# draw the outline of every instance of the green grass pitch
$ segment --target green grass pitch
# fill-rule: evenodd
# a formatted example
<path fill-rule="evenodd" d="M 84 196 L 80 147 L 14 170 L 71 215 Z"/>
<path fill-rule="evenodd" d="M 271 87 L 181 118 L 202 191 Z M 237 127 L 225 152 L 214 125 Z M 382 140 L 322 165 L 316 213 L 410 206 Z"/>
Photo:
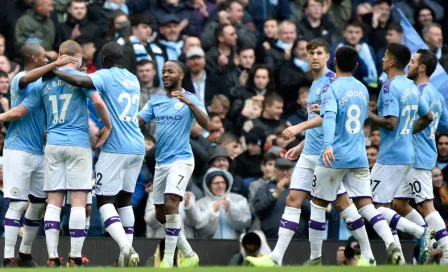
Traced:
<path fill-rule="evenodd" d="M 274 268 L 264 268 L 242 267 L 204 267 L 185 269 L 176 268 L 168 269 L 159 269 L 147 267 L 131 268 L 100 267 L 70 268 L 61 268 L 56 270 L 66 269 L 77 270 L 84 272 L 106 272 L 113 270 L 123 272 L 144 272 L 150 270 L 173 271 L 180 270 L 188 272 L 256 272 L 271 271 L 273 270 L 281 272 L 339 272 L 337 271 L 352 272 L 364 271 L 371 272 L 413 272 L 418 271 L 431 272 L 448 271 L 448 266 L 410 266 L 388 266 L 366 267 L 329 266 L 315 267 L 294 266 L 290 266 Z M 54 268 L 38 268 L 37 270 L 41 272 L 51 271 L 55 271 Z M 15 272 L 30 271 L 29 269 L 14 269 Z"/>

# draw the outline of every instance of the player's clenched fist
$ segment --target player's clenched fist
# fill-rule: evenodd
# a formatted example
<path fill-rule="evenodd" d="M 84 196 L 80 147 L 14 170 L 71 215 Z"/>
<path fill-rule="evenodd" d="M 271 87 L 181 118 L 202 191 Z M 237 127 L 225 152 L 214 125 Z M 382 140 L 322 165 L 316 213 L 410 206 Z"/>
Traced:
<path fill-rule="evenodd" d="M 191 103 L 191 102 L 183 92 L 179 91 L 174 91 L 173 93 L 172 91 L 172 96 L 179 99 L 182 102 L 189 106 Z"/>

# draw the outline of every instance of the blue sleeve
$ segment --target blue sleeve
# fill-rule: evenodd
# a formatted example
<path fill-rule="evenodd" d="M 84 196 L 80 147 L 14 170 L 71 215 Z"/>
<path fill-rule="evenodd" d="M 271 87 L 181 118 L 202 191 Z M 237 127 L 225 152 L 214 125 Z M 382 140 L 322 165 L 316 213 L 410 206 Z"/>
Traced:
<path fill-rule="evenodd" d="M 202 110 L 206 115 L 207 113 L 207 112 L 205 108 L 204 104 L 196 95 L 192 95 L 188 98 L 192 100 L 190 101 L 196 106 Z"/>
<path fill-rule="evenodd" d="M 85 96 L 89 98 L 95 93 L 98 92 L 96 89 L 92 89 L 90 90 L 82 88 L 82 91 Z"/>
<path fill-rule="evenodd" d="M 42 103 L 43 103 L 41 95 L 41 89 L 39 84 L 38 87 L 36 87 L 31 90 L 29 95 L 23 100 L 21 104 L 25 107 L 30 111 L 32 111 L 41 107 L 42 107 Z"/>
<path fill-rule="evenodd" d="M 448 110 L 447 110 L 445 101 L 443 97 L 441 99 L 443 108 L 442 109 L 442 113 L 440 117 L 439 124 L 437 130 L 444 131 L 442 132 L 447 132 L 448 130 Z"/>
<path fill-rule="evenodd" d="M 429 109 L 428 96 L 425 94 L 420 96 L 418 108 L 418 115 L 421 116 L 425 116 L 431 110 Z"/>
<path fill-rule="evenodd" d="M 337 113 L 337 102 L 335 96 L 334 97 L 333 85 L 329 85 L 328 87 L 323 89 L 322 91 L 321 98 L 321 108 L 320 113 L 322 117 L 326 112 L 330 112 Z"/>
<path fill-rule="evenodd" d="M 323 123 L 324 143 L 324 150 L 330 147 L 332 147 L 335 133 L 336 125 L 336 114 L 337 113 L 329 111 L 331 112 L 327 112 L 324 114 Z"/>
<path fill-rule="evenodd" d="M 150 99 L 150 101 L 148 101 L 144 108 L 140 111 L 138 115 L 147 123 L 150 123 L 154 118 L 153 106 Z"/>
<path fill-rule="evenodd" d="M 104 85 L 107 80 L 107 76 L 109 76 L 105 73 L 102 73 L 102 70 L 100 70 L 96 72 L 88 75 L 92 81 L 93 83 L 93 84 L 98 91 L 103 91 L 106 89 Z"/>
<path fill-rule="evenodd" d="M 382 90 L 382 96 L 379 96 L 382 98 L 383 110 L 383 117 L 390 116 L 400 117 L 399 106 L 399 100 L 396 96 L 392 86 L 392 84 L 389 89 L 386 91 Z"/>

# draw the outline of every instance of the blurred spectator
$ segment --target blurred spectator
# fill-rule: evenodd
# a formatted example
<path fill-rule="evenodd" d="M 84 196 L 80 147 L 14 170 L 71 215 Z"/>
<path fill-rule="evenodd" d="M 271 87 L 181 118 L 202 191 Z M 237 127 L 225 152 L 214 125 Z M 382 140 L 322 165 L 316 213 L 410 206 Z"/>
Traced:
<path fill-rule="evenodd" d="M 190 135 L 190 143 L 194 157 L 195 161 L 195 168 L 193 174 L 194 177 L 202 177 L 206 171 L 208 167 L 208 163 L 210 159 L 211 149 L 211 144 L 203 135 L 203 130 L 201 126 L 195 121 L 191 130 Z M 200 180 L 196 180 L 195 184 L 201 187 L 202 181 Z"/>
<path fill-rule="evenodd" d="M 86 62 L 85 66 L 86 70 L 85 68 L 87 74 L 94 73 L 97 69 L 96 65 L 94 61 L 96 50 L 96 48 L 95 43 L 87 41 L 81 40 L 80 39 L 79 43 L 83 49 L 84 53 L 84 58 L 82 59 Z"/>
<path fill-rule="evenodd" d="M 308 118 L 307 106 L 310 86 L 301 86 L 298 92 L 298 97 L 294 106 L 295 106 L 295 112 L 290 115 L 289 115 L 287 120 L 292 124 L 290 125 L 296 125 L 307 120 Z M 292 106 L 288 107 L 292 109 Z"/>
<path fill-rule="evenodd" d="M 293 163 L 284 158 L 278 158 L 275 163 L 275 179 L 261 188 L 256 193 L 253 204 L 254 210 L 259 217 L 261 222 L 261 229 L 265 234 L 268 239 L 274 239 L 278 238 L 279 223 L 281 220 L 284 209 L 286 205 L 286 198 L 288 194 L 288 190 L 291 180 L 293 166 Z M 295 235 L 298 235 L 297 231 Z"/>
<path fill-rule="evenodd" d="M 263 174 L 260 167 L 261 163 L 262 155 L 264 144 L 266 140 L 266 136 L 262 128 L 253 128 L 246 134 L 245 139 L 247 150 L 240 154 L 236 159 L 236 169 L 235 174 L 240 176 L 244 179 L 248 178 L 249 179 L 253 180 L 262 176 Z"/>
<path fill-rule="evenodd" d="M 89 5 L 89 16 L 98 27 L 100 31 L 102 31 L 101 37 L 104 37 L 106 32 L 111 29 L 110 21 L 117 17 L 117 14 L 128 16 L 129 12 L 128 8 L 124 0 L 106 0 L 102 6 L 97 9 L 92 9 Z M 114 28 L 118 28 L 116 24 Z"/>
<path fill-rule="evenodd" d="M 379 152 L 378 146 L 374 145 L 373 145 L 366 147 L 366 149 L 367 155 L 369 167 L 370 171 L 371 170 L 376 162 L 378 155 L 378 150 Z"/>
<path fill-rule="evenodd" d="M 440 214 L 445 221 L 446 224 L 448 224 L 448 186 L 444 180 L 446 176 L 442 174 L 440 168 L 436 166 L 432 171 L 432 179 L 434 194 L 434 206 L 435 208 Z"/>
<path fill-rule="evenodd" d="M 196 47 L 201 48 L 201 42 L 199 38 L 194 36 L 186 36 L 184 39 L 184 44 L 182 50 L 182 54 L 180 55 L 178 60 L 184 63 L 186 62 L 186 54 L 190 48 Z"/>
<path fill-rule="evenodd" d="M 243 23 L 243 19 L 244 13 L 243 5 L 237 0 L 230 0 L 228 4 L 226 9 L 219 12 L 218 15 L 218 21 L 208 23 L 205 27 L 201 35 L 201 40 L 203 49 L 207 51 L 211 49 L 217 45 L 216 41 L 217 42 L 222 42 L 215 39 L 215 34 L 220 25 L 231 24 L 235 28 L 237 35 L 237 42 L 238 46 L 254 48 L 256 47 L 257 39 L 253 29 L 250 29 L 249 25 Z"/>
<path fill-rule="evenodd" d="M 99 28 L 102 32 L 100 35 L 101 39 L 104 39 L 104 42 L 114 41 L 118 42 L 120 37 L 124 39 L 130 37 L 132 34 L 131 24 L 126 14 L 120 10 L 117 10 L 110 14 L 108 18 L 108 25 Z M 123 42 L 119 42 L 120 44 Z"/>
<path fill-rule="evenodd" d="M 246 86 L 247 80 L 249 75 L 249 71 L 251 70 L 254 65 L 256 60 L 255 57 L 255 52 L 253 48 L 239 47 L 237 53 L 237 61 L 238 65 L 231 67 L 225 71 L 225 73 L 223 76 L 225 80 L 226 90 L 230 92 L 231 91 L 233 92 L 237 90 L 231 90 L 238 88 Z M 230 98 L 238 97 L 238 94 L 230 93 Z"/>
<path fill-rule="evenodd" d="M 436 140 L 437 144 L 438 157 L 437 160 L 437 165 L 443 172 L 444 168 L 448 165 L 448 134 L 440 134 L 437 138 Z"/>
<path fill-rule="evenodd" d="M 444 15 L 444 9 L 437 1 L 431 0 L 397 0 L 399 1 L 394 1 L 394 7 L 396 8 L 400 8 L 406 17 L 410 22 L 411 24 L 415 24 L 414 17 L 416 10 L 418 10 L 421 5 L 425 5 L 429 7 L 430 9 L 434 11 L 434 16 L 435 14 L 434 20 L 437 21 L 443 19 Z M 440 2 L 444 2 L 446 1 L 442 1 Z M 398 15 L 395 16 L 399 17 Z"/>
<path fill-rule="evenodd" d="M 123 36 L 116 41 L 122 45 L 131 44 L 134 51 L 137 62 L 143 60 L 153 60 L 154 54 L 150 45 L 152 33 L 151 22 L 150 18 L 143 14 L 139 14 L 132 17 L 131 18 L 132 36 L 129 37 L 129 42 L 127 42 Z"/>
<path fill-rule="evenodd" d="M 245 128 L 252 127 L 256 128 L 260 128 L 265 132 L 266 136 L 273 135 L 279 126 L 284 125 L 290 125 L 289 121 L 287 121 L 281 118 L 283 111 L 284 101 L 282 97 L 275 93 L 273 93 L 265 98 L 263 102 L 263 110 L 262 114 L 259 118 L 252 120 L 246 121 Z"/>
<path fill-rule="evenodd" d="M 6 56 L 1 56 L 0 54 L 0 71 L 3 71 L 7 73 L 10 80 L 12 80 L 12 79 L 20 70 L 21 69 L 19 65 L 13 62 L 10 62 L 7 58 Z"/>
<path fill-rule="evenodd" d="M 328 13 L 331 19 L 335 22 L 336 26 L 343 26 L 348 22 L 352 15 L 352 1 L 350 0 L 339 0 L 335 1 L 329 0 L 325 0 L 324 3 L 324 14 Z"/>
<path fill-rule="evenodd" d="M 448 50 L 443 47 L 443 40 L 442 29 L 440 25 L 435 23 L 430 24 L 425 26 L 422 31 L 422 35 L 427 44 L 429 48 L 436 56 L 439 62 L 446 71 L 448 71 Z"/>
<path fill-rule="evenodd" d="M 396 23 L 393 23 L 389 25 L 386 36 L 387 44 L 395 43 L 402 44 L 403 40 L 403 29 L 400 24 Z M 387 81 L 387 76 L 383 71 L 383 62 L 382 60 L 385 54 L 386 48 L 385 48 L 378 50 L 376 57 L 376 64 L 378 72 L 378 75 L 380 75 L 380 82 L 383 83 Z M 376 105 L 376 100 L 375 103 Z"/>
<path fill-rule="evenodd" d="M 53 10 L 53 0 L 34 0 L 33 5 L 33 9 L 28 10 L 23 16 L 18 19 L 15 28 L 15 47 L 21 48 L 28 43 L 39 43 L 46 51 L 47 56 L 53 59 L 57 58 L 58 54 L 53 48 L 56 34 L 55 27 L 50 17 Z"/>
<path fill-rule="evenodd" d="M 419 6 L 419 8 L 415 10 L 414 15 L 414 20 L 415 22 L 414 27 L 415 29 L 423 39 L 422 33 L 422 29 L 426 26 L 432 23 L 434 23 L 435 14 L 433 10 L 427 5 L 423 4 L 423 5 Z"/>
<path fill-rule="evenodd" d="M 209 113 L 214 113 L 218 115 L 220 117 L 224 127 L 224 131 L 233 131 L 234 127 L 233 128 L 233 123 L 227 118 L 230 108 L 230 102 L 228 98 L 225 95 L 221 94 L 216 94 L 218 95 L 214 95 L 210 103 L 208 110 Z"/>
<path fill-rule="evenodd" d="M 208 165 L 212 167 L 227 171 L 231 174 L 233 179 L 233 183 L 230 191 L 237 194 L 244 195 L 245 193 L 243 180 L 238 176 L 236 176 L 234 172 L 235 168 L 235 160 L 230 157 L 229 154 L 225 148 L 221 146 L 217 146 L 219 147 L 214 148 L 209 160 Z"/>
<path fill-rule="evenodd" d="M 221 76 L 226 70 L 231 68 L 235 64 L 236 52 L 236 47 L 238 36 L 235 29 L 233 25 L 227 24 L 222 25 L 218 25 L 216 29 L 215 35 L 215 39 L 218 43 L 218 45 L 209 49 L 206 54 L 207 70 L 211 73 Z"/>
<path fill-rule="evenodd" d="M 268 152 L 263 155 L 260 168 L 263 173 L 263 177 L 253 181 L 249 185 L 249 191 L 248 198 L 250 207 L 253 213 L 254 211 L 254 204 L 256 200 L 255 197 L 258 190 L 263 187 L 267 184 L 272 183 L 275 178 L 274 174 L 275 166 L 275 162 L 277 158 L 276 155 L 270 152 Z"/>
<path fill-rule="evenodd" d="M 211 123 L 210 130 L 203 130 L 203 134 L 211 144 L 213 147 L 217 145 L 218 144 L 220 139 L 225 132 L 223 124 L 221 119 L 219 115 L 215 113 L 209 111 L 210 125 Z"/>
<path fill-rule="evenodd" d="M 285 59 L 289 59 L 291 53 L 291 49 L 294 44 L 293 44 L 297 37 L 297 33 L 296 26 L 292 21 L 286 20 L 279 24 L 279 38 L 276 42 L 271 48 L 266 51 L 265 56 L 265 63 L 273 68 L 278 67 L 279 63 L 283 62 Z"/>
<path fill-rule="evenodd" d="M 339 31 L 334 23 L 329 20 L 328 16 L 324 16 L 324 4 L 322 1 L 312 0 L 307 0 L 304 7 L 305 15 L 301 21 L 297 23 L 298 29 L 298 33 L 300 33 L 304 39 L 309 41 L 316 38 L 320 38 L 324 39 L 327 43 L 332 44 L 338 40 Z"/>
<path fill-rule="evenodd" d="M 275 18 L 280 21 L 286 20 L 290 18 L 291 13 L 291 9 L 288 0 L 265 1 L 253 0 L 249 0 L 249 3 L 246 9 L 251 15 L 253 19 L 256 28 L 259 33 L 263 33 L 263 27 L 265 26 L 265 22 L 270 18 Z"/>
<path fill-rule="evenodd" d="M 355 72 L 354 75 L 356 78 L 366 84 L 367 86 L 375 88 L 378 86 L 378 74 L 376 66 L 376 56 L 375 52 L 371 46 L 362 40 L 364 35 L 365 38 L 361 22 L 355 21 L 351 21 L 345 26 L 343 35 L 344 37 L 344 41 L 338 44 L 334 44 L 330 50 L 331 55 L 328 66 L 329 66 L 329 69 L 334 70 L 333 64 L 335 53 L 338 48 L 343 45 L 349 45 L 355 48 L 358 52 L 360 57 L 358 63 L 358 67 Z"/>
<path fill-rule="evenodd" d="M 186 222 L 195 227 L 197 232 L 198 238 L 225 239 L 237 239 L 241 233 L 245 232 L 245 228 L 249 226 L 251 220 L 251 216 L 249 206 L 247 199 L 240 195 L 229 192 L 232 186 L 233 178 L 229 172 L 216 168 L 210 168 L 204 177 L 203 188 L 206 196 L 196 201 L 193 195 L 184 199 L 185 205 Z"/>
<path fill-rule="evenodd" d="M 10 108 L 9 94 L 10 80 L 7 73 L 1 70 L 0 71 L 0 113 L 7 112 Z"/>
<path fill-rule="evenodd" d="M 346 246 L 344 247 L 339 247 L 337 251 L 337 265 L 356 266 L 357 266 L 359 259 L 360 261 L 361 254 L 361 250 L 358 242 L 352 235 L 347 241 Z"/>
<path fill-rule="evenodd" d="M 359 4 L 356 8 L 356 20 L 361 21 L 362 21 L 363 16 L 367 14 L 372 13 L 372 7 L 370 3 L 367 2 Z"/>
<path fill-rule="evenodd" d="M 364 23 L 364 39 L 373 47 L 375 54 L 379 50 L 383 48 L 387 45 L 386 36 L 388 27 L 393 21 L 391 17 L 391 0 L 376 0 L 373 5 L 373 12 L 362 16 L 362 20 Z"/>
<path fill-rule="evenodd" d="M 371 130 L 370 135 L 371 145 L 376 146 L 378 149 L 380 145 L 380 130 L 376 128 L 375 128 Z"/>
<path fill-rule="evenodd" d="M 194 9 L 193 5 L 188 2 L 190 1 L 170 0 L 160 0 L 157 8 L 150 11 L 151 18 L 155 19 L 154 20 L 152 25 L 154 29 L 159 29 L 159 26 L 163 24 L 165 17 L 171 16 L 175 16 L 179 18 L 180 22 L 178 26 L 178 32 L 184 32 L 187 34 L 193 34 L 195 31 L 193 23 L 192 25 L 193 13 Z"/>
<path fill-rule="evenodd" d="M 164 94 L 166 92 L 162 88 L 158 87 L 159 86 L 155 84 L 156 80 L 158 82 L 156 65 L 155 61 L 143 59 L 137 62 L 137 76 L 139 80 L 141 89 L 140 92 L 140 102 L 139 109 L 141 110 L 154 95 L 160 94 Z"/>
<path fill-rule="evenodd" d="M 268 255 L 271 253 L 271 249 L 270 249 L 265 236 L 263 232 L 256 230 L 255 231 L 246 233 L 245 234 L 241 234 L 240 239 L 240 253 L 234 254 L 229 262 L 228 266 L 244 266 L 247 264 L 246 257 L 260 257 L 264 255 Z"/>
<path fill-rule="evenodd" d="M 300 39 L 295 40 L 291 50 L 291 58 L 280 63 L 275 72 L 275 82 L 279 93 L 283 98 L 285 102 L 284 111 L 285 109 L 285 115 L 293 114 L 297 109 L 298 91 L 304 86 L 310 86 L 313 79 L 309 68 L 310 66 L 308 61 L 306 48 L 308 41 L 298 38 Z"/>
<path fill-rule="evenodd" d="M 6 45 L 6 41 L 4 36 L 0 33 L 0 54 L 1 56 L 5 55 Z"/>
<path fill-rule="evenodd" d="M 70 4 L 67 9 L 67 17 L 65 22 L 61 24 L 57 25 L 56 32 L 56 43 L 55 48 L 58 49 L 61 43 L 67 40 L 81 40 L 86 43 L 89 42 L 96 42 L 96 44 L 99 44 L 98 40 L 97 42 L 99 31 L 97 27 L 94 23 L 90 21 L 87 15 L 87 6 L 85 0 L 71 0 Z"/>
<path fill-rule="evenodd" d="M 258 40 L 257 46 L 255 51 L 256 53 L 256 59 L 257 63 L 264 63 L 264 57 L 265 51 L 266 51 L 273 47 L 274 45 L 277 41 L 279 32 L 278 27 L 279 29 L 279 23 L 276 19 L 272 18 L 268 18 L 264 23 L 263 33 L 259 39 Z"/>
<path fill-rule="evenodd" d="M 228 156 L 233 160 L 240 154 L 241 154 L 241 144 L 235 135 L 230 132 L 227 132 L 221 137 L 220 142 L 220 146 L 224 148 L 227 152 Z M 230 163 L 233 165 L 234 167 L 234 163 Z M 233 172 L 232 170 L 229 172 Z"/>
<path fill-rule="evenodd" d="M 186 64 L 188 71 L 185 76 L 182 82 L 182 87 L 187 90 L 191 92 L 196 94 L 204 104 L 206 106 L 210 105 L 211 101 L 214 96 L 223 92 L 221 89 L 222 84 L 219 77 L 205 70 L 206 65 L 206 61 L 205 54 L 202 48 L 198 47 L 191 47 L 186 54 Z"/>

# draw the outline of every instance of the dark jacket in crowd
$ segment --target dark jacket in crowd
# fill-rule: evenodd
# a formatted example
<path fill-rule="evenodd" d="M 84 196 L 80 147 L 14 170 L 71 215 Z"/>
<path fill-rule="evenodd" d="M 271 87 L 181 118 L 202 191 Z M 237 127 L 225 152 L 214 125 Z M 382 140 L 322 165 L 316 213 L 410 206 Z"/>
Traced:
<path fill-rule="evenodd" d="M 99 37 L 99 30 L 97 26 L 93 23 L 89 21 L 88 16 L 83 19 L 78 21 L 69 14 L 67 14 L 67 18 L 66 22 L 58 25 L 57 30 L 55 48 L 59 48 L 60 44 L 66 41 L 71 39 L 72 32 L 75 26 L 79 24 L 79 29 L 81 34 L 76 40 L 87 42 L 94 42 L 98 47 L 99 43 L 98 41 Z"/>
<path fill-rule="evenodd" d="M 285 60 L 285 50 L 276 46 L 274 42 L 274 45 L 269 50 L 265 51 L 265 57 L 264 55 L 265 64 L 269 65 L 271 68 L 275 70 L 278 66 L 279 64 Z"/>
<path fill-rule="evenodd" d="M 234 53 L 227 57 L 229 61 L 224 70 L 221 69 L 218 62 L 218 58 L 220 54 L 217 47 L 215 46 L 206 52 L 206 70 L 210 73 L 211 73 L 220 77 L 223 75 L 226 70 L 230 69 L 235 66 L 234 61 Z"/>
<path fill-rule="evenodd" d="M 338 41 L 340 37 L 340 31 L 337 27 L 334 22 L 330 21 L 328 16 L 323 15 L 320 26 L 313 28 L 307 18 L 308 17 L 304 17 L 297 25 L 297 30 L 305 40 L 310 41 L 316 38 L 320 38 L 325 40 L 328 44 L 332 44 Z"/>
<path fill-rule="evenodd" d="M 265 132 L 266 136 L 273 135 L 274 135 L 277 128 L 282 125 L 287 125 L 288 123 L 289 122 L 283 119 L 277 120 L 271 119 L 267 119 L 262 116 L 259 117 L 259 118 L 252 120 L 253 124 L 254 127 L 259 128 L 260 128 Z"/>
<path fill-rule="evenodd" d="M 236 165 L 235 174 L 240 176 L 244 179 L 245 178 L 258 178 L 263 176 L 263 174 L 260 167 L 262 155 L 250 155 L 248 151 L 245 151 L 236 158 Z"/>
<path fill-rule="evenodd" d="M 31 41 L 39 43 L 45 50 L 50 51 L 54 49 L 54 45 L 56 33 L 55 26 L 51 18 L 42 16 L 36 12 L 32 9 L 28 9 L 22 17 L 20 17 L 16 24 L 15 29 L 15 45 L 19 48 L 23 47 L 26 43 Z"/>
<path fill-rule="evenodd" d="M 239 24 L 234 26 L 238 36 L 237 42 L 239 47 L 246 47 L 255 48 L 257 43 L 257 38 L 255 34 L 250 27 L 246 24 Z M 209 22 L 205 27 L 200 37 L 201 41 L 202 48 L 206 51 L 216 46 L 217 42 L 215 35 L 216 30 L 219 24 L 218 22 Z"/>
<path fill-rule="evenodd" d="M 159 4 L 158 8 L 148 12 L 148 14 L 152 19 L 152 27 L 153 31 L 157 31 L 159 28 L 159 24 L 163 18 L 169 15 L 176 15 L 181 21 L 185 19 L 189 21 L 188 26 L 184 29 L 184 33 L 189 34 L 193 34 L 195 31 L 194 26 L 195 25 L 191 23 L 193 18 L 192 19 L 194 8 L 191 4 L 186 1 L 181 1 L 178 6 L 168 5 L 164 3 Z"/>
<path fill-rule="evenodd" d="M 250 0 L 248 5 L 246 6 L 246 10 L 251 14 L 254 23 L 259 33 L 263 33 L 264 22 L 269 18 L 275 18 L 280 21 L 284 20 L 289 19 L 291 13 L 291 9 L 288 0 L 278 0 L 273 4 L 274 1 L 266 0 Z"/>
<path fill-rule="evenodd" d="M 213 97 L 214 96 L 218 94 L 222 94 L 226 95 L 222 88 L 223 85 L 219 77 L 218 78 L 215 74 L 208 72 L 206 72 L 205 88 L 204 95 L 204 101 L 203 101 L 206 106 L 209 105 Z M 182 87 L 186 90 L 192 93 L 195 93 L 194 85 L 190 73 L 187 73 L 184 78 L 182 82 Z"/>

